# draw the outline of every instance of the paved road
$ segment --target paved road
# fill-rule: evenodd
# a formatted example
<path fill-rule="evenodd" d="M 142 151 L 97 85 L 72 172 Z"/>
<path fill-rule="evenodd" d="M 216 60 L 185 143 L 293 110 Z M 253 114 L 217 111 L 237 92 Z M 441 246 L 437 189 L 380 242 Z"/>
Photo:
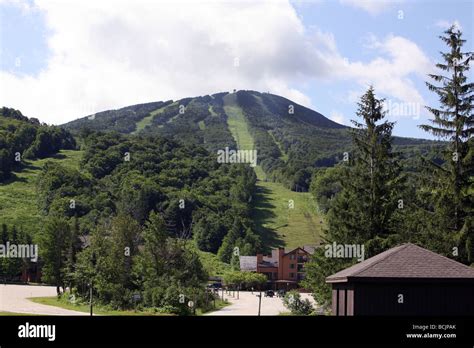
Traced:
<path fill-rule="evenodd" d="M 241 291 L 239 295 L 239 299 L 237 299 L 237 292 L 235 292 L 235 297 L 228 295 L 224 292 L 224 298 L 231 302 L 231 305 L 225 307 L 221 310 L 209 313 L 207 315 L 221 316 L 222 315 L 242 315 L 249 316 L 258 315 L 258 297 L 256 296 L 258 292 L 253 293 L 245 291 Z M 282 312 L 288 312 L 288 309 L 284 306 L 281 298 L 274 297 L 272 298 L 262 296 L 261 311 L 261 315 L 278 315 Z M 308 298 L 314 305 L 314 300 L 310 294 L 302 294 L 302 299 Z M 222 292 L 218 293 L 222 296 Z"/>
<path fill-rule="evenodd" d="M 56 288 L 52 286 L 11 285 L 6 285 L 0 284 L 0 312 L 8 312 L 43 315 L 88 315 L 85 313 L 64 309 L 57 307 L 39 304 L 32 302 L 27 298 L 36 297 L 56 296 Z"/>

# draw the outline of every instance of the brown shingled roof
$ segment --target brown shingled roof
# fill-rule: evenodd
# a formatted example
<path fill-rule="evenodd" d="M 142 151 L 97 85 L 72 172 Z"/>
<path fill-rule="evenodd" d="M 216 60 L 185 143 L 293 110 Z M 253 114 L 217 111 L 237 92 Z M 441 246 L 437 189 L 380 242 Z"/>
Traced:
<path fill-rule="evenodd" d="M 413 244 L 407 243 L 388 250 L 366 260 L 334 274 L 326 278 L 326 283 L 346 282 L 352 278 L 407 278 L 458 279 L 474 279 L 474 269 L 458 262 Z"/>

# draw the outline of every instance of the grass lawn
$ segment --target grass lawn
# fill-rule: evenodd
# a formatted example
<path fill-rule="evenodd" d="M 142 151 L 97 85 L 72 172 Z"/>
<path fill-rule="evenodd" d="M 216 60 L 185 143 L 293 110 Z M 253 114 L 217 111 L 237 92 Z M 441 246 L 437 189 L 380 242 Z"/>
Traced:
<path fill-rule="evenodd" d="M 36 183 L 36 179 L 42 168 L 47 161 L 58 162 L 67 167 L 79 169 L 79 163 L 83 153 L 82 151 L 66 150 L 62 150 L 53 157 L 31 161 L 27 160 L 24 167 L 19 171 L 14 172 L 14 177 L 10 180 L 0 185 L 0 223 L 4 223 L 8 225 L 12 224 L 27 231 L 33 232 L 41 225 L 42 217 L 39 212 L 37 206 Z"/>
<path fill-rule="evenodd" d="M 89 313 L 90 309 L 89 305 L 85 304 L 73 304 L 67 301 L 63 298 L 58 299 L 55 295 L 54 297 L 40 297 L 28 298 L 33 302 L 45 305 L 59 307 L 64 309 L 87 313 Z M 98 315 L 109 316 L 168 316 L 172 314 L 157 313 L 138 311 L 129 311 L 111 310 L 102 308 L 97 306 L 93 308 L 93 313 Z"/>
<path fill-rule="evenodd" d="M 5 312 L 0 312 L 0 316 L 38 316 L 34 314 L 22 313 L 6 312 Z"/>
<path fill-rule="evenodd" d="M 28 299 L 36 303 L 63 308 L 63 309 L 72 310 L 80 312 L 89 313 L 91 308 L 86 304 L 73 304 L 67 301 L 63 298 L 58 299 L 57 297 L 36 297 Z M 147 311 L 130 311 L 110 310 L 99 307 L 93 307 L 93 313 L 97 315 L 108 316 L 171 316 L 174 314 L 158 313 Z M 217 299 L 215 303 L 216 307 L 210 310 L 204 311 L 201 308 L 197 308 L 196 315 L 201 315 L 215 311 L 217 311 L 231 304 L 226 300 Z M 17 315 L 21 315 L 23 314 L 18 314 L 6 312 L 0 312 L 0 315 Z"/>
<path fill-rule="evenodd" d="M 253 203 L 253 210 L 252 217 L 256 223 L 257 231 L 261 237 L 265 246 L 270 247 L 285 246 L 291 248 L 308 244 L 313 245 L 318 243 L 324 224 L 324 220 L 317 212 L 317 206 L 310 194 L 291 191 L 279 183 L 265 182 L 266 175 L 258 164 L 254 169 L 259 180 L 257 184 L 257 191 Z M 249 150 L 254 148 L 254 141 L 249 131 L 245 116 L 240 108 L 236 104 L 234 94 L 229 94 L 224 97 L 224 109 L 228 117 L 228 126 L 240 149 Z M 290 200 L 294 201 L 294 208 L 289 208 Z"/>
<path fill-rule="evenodd" d="M 226 300 L 218 299 L 216 299 L 215 304 L 216 307 L 210 310 L 204 311 L 202 309 L 198 308 L 196 311 L 196 315 L 198 315 L 198 316 L 217 311 L 225 307 L 230 305 L 231 303 Z"/>

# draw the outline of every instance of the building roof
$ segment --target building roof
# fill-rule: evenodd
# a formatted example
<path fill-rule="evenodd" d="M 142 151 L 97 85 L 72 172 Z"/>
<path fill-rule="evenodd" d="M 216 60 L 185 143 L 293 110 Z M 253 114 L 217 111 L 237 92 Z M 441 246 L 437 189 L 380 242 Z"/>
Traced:
<path fill-rule="evenodd" d="M 346 282 L 352 279 L 356 280 L 363 278 L 421 278 L 444 279 L 474 279 L 474 269 L 458 262 L 413 244 L 407 243 L 388 250 L 368 259 L 332 275 L 326 278 L 326 282 L 331 283 L 342 282 Z"/>
<path fill-rule="evenodd" d="M 240 269 L 243 271 L 256 271 L 257 269 L 257 256 L 241 256 L 239 257 L 240 265 Z"/>
<path fill-rule="evenodd" d="M 262 261 L 258 263 L 258 268 L 278 268 L 278 262 Z"/>
<path fill-rule="evenodd" d="M 298 249 L 303 251 L 309 254 L 313 254 L 315 249 L 314 247 L 307 245 L 302 246 L 304 247 L 288 248 L 284 248 L 284 251 L 285 255 L 293 252 L 298 250 Z"/>

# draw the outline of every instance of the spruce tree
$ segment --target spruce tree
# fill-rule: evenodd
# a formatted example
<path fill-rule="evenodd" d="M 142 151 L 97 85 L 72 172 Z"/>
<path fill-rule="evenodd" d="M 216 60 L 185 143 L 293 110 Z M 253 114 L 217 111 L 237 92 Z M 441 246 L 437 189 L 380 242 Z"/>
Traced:
<path fill-rule="evenodd" d="M 384 100 L 376 98 L 374 90 L 371 86 L 360 100 L 357 114 L 362 121 L 352 121 L 356 128 L 352 130 L 354 146 L 354 151 L 349 154 L 349 160 L 340 165 L 341 175 L 337 175 L 340 181 L 340 190 L 335 197 L 328 214 L 328 230 L 324 238 L 326 243 L 349 244 L 365 244 L 365 258 L 378 254 L 399 242 L 400 224 L 403 209 L 398 209 L 403 198 L 404 180 L 400 173 L 400 168 L 396 155 L 392 150 L 392 130 L 395 123 L 385 120 Z M 353 264 L 357 259 L 328 257 L 325 252 L 325 247 L 316 250 L 310 262 L 304 267 L 307 271 L 304 286 L 312 290 L 315 298 L 320 304 L 329 305 L 331 298 L 331 287 L 324 282 L 326 277 Z"/>
<path fill-rule="evenodd" d="M 470 67 L 470 62 L 473 57 L 473 52 L 463 52 L 464 39 L 461 32 L 456 26 L 452 26 L 439 38 L 450 48 L 446 53 L 441 52 L 443 62 L 435 65 L 441 71 L 439 75 L 433 74 L 428 75 L 435 83 L 426 82 L 429 89 L 439 96 L 440 108 L 425 107 L 435 117 L 431 120 L 431 125 L 420 125 L 422 129 L 449 142 L 445 156 L 445 164 L 441 166 L 431 163 L 435 169 L 433 184 L 431 188 L 434 198 L 434 216 L 432 228 L 437 230 L 440 240 L 447 239 L 452 242 L 451 247 L 460 246 L 460 257 L 461 261 L 473 262 L 472 256 L 473 234 L 472 208 L 474 204 L 473 178 L 474 172 L 472 157 L 472 137 L 474 130 L 473 108 L 474 84 L 467 81 L 466 74 Z"/>
<path fill-rule="evenodd" d="M 345 170 L 341 183 L 341 192 L 337 195 L 334 203 L 329 213 L 329 239 L 338 243 L 358 243 L 374 245 L 375 249 L 371 253 L 379 252 L 383 246 L 375 247 L 375 238 L 379 242 L 397 233 L 394 216 L 400 203 L 401 195 L 401 184 L 400 167 L 391 147 L 393 123 L 385 120 L 384 99 L 377 99 L 371 86 L 361 98 L 357 114 L 362 121 L 352 121 L 355 127 L 352 132 L 355 149 Z"/>

